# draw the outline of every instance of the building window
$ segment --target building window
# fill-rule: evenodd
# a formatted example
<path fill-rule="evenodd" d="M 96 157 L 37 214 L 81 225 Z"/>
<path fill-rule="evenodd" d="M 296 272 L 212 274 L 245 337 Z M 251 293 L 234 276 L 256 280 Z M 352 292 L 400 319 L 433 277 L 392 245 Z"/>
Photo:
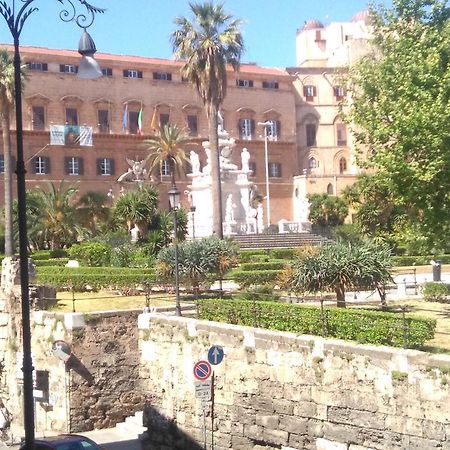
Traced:
<path fill-rule="evenodd" d="M 315 123 L 307 123 L 306 126 L 306 143 L 307 147 L 316 146 L 316 130 L 317 128 Z"/>
<path fill-rule="evenodd" d="M 110 158 L 101 158 L 97 159 L 97 175 L 104 176 L 109 176 L 114 175 L 115 171 L 114 164 L 114 160 Z"/>
<path fill-rule="evenodd" d="M 161 165 L 161 175 L 164 176 L 169 176 L 171 175 L 170 164 L 168 160 L 164 160 Z"/>
<path fill-rule="evenodd" d="M 347 145 L 346 125 L 342 123 L 337 123 L 336 126 L 336 136 L 337 146 L 343 146 Z"/>
<path fill-rule="evenodd" d="M 190 136 L 197 136 L 198 134 L 198 120 L 197 115 L 188 115 L 187 118 L 187 122 Z"/>
<path fill-rule="evenodd" d="M 138 122 L 139 112 L 137 111 L 129 111 L 128 115 L 129 123 L 129 133 L 132 134 L 137 134 L 138 132 Z"/>
<path fill-rule="evenodd" d="M 279 87 L 279 83 L 275 81 L 263 81 L 262 84 L 262 88 L 267 89 L 278 89 Z"/>
<path fill-rule="evenodd" d="M 346 158 L 342 157 L 339 161 L 339 172 L 340 174 L 344 174 L 347 170 L 347 162 Z"/>
<path fill-rule="evenodd" d="M 60 67 L 60 72 L 63 73 L 67 73 L 76 74 L 78 71 L 78 66 L 70 64 L 61 64 Z"/>
<path fill-rule="evenodd" d="M 330 195 L 334 195 L 334 189 L 332 184 L 330 182 L 327 187 L 327 194 Z"/>
<path fill-rule="evenodd" d="M 318 166 L 319 165 L 317 159 L 313 157 L 310 157 L 308 161 L 308 168 L 311 169 L 316 169 Z"/>
<path fill-rule="evenodd" d="M 303 88 L 304 98 L 305 96 L 306 101 L 313 101 L 313 100 L 316 95 L 316 90 L 315 86 L 311 85 L 305 85 Z"/>
<path fill-rule="evenodd" d="M 30 62 L 26 64 L 29 70 L 34 71 L 47 71 L 48 69 L 48 65 L 47 63 L 35 62 Z"/>
<path fill-rule="evenodd" d="M 44 130 L 45 128 L 45 110 L 43 106 L 33 106 L 32 109 L 32 126 L 33 130 Z"/>
<path fill-rule="evenodd" d="M 109 112 L 108 110 L 100 109 L 102 110 L 98 110 L 98 129 L 100 133 L 108 133 L 109 131 Z"/>
<path fill-rule="evenodd" d="M 65 166 L 66 174 L 71 176 L 82 175 L 83 175 L 84 171 L 83 170 L 83 162 L 82 158 L 78 157 L 66 157 L 65 160 Z"/>
<path fill-rule="evenodd" d="M 127 69 L 123 71 L 123 77 L 128 78 L 143 78 L 143 74 L 142 71 L 140 71 L 133 69 Z"/>
<path fill-rule="evenodd" d="M 170 116 L 168 113 L 161 113 L 159 116 L 159 123 L 161 128 L 165 125 L 169 124 Z"/>
<path fill-rule="evenodd" d="M 2 173 L 2 175 L 5 171 L 4 155 L 2 153 L 0 156 L 0 173 Z"/>
<path fill-rule="evenodd" d="M 245 118 L 241 119 L 240 118 L 238 125 L 239 129 L 239 133 L 240 139 L 247 140 L 251 140 L 254 130 L 255 127 L 255 123 L 253 119 Z"/>
<path fill-rule="evenodd" d="M 112 68 L 102 68 L 101 71 L 102 71 L 102 75 L 107 77 L 111 77 L 113 75 L 113 71 Z"/>
<path fill-rule="evenodd" d="M 240 87 L 244 87 L 249 88 L 253 87 L 253 80 L 243 79 L 238 79 L 240 80 L 236 80 L 236 86 Z"/>
<path fill-rule="evenodd" d="M 34 158 L 34 173 L 38 175 L 44 175 L 50 173 L 50 160 L 48 157 L 42 156 L 38 156 Z"/>
<path fill-rule="evenodd" d="M 66 108 L 65 113 L 66 111 L 66 124 L 69 125 L 78 125 L 78 113 L 76 108 Z"/>
<path fill-rule="evenodd" d="M 281 164 L 279 163 L 269 163 L 268 165 L 269 177 L 281 178 Z"/>
<path fill-rule="evenodd" d="M 153 79 L 156 80 L 160 80 L 171 81 L 172 79 L 172 75 L 171 73 L 159 72 L 153 72 Z"/>
<path fill-rule="evenodd" d="M 345 96 L 346 95 L 344 87 L 340 86 L 336 86 L 332 89 L 334 89 L 334 94 L 337 100 L 342 100 Z"/>
<path fill-rule="evenodd" d="M 273 120 L 269 120 L 269 125 L 266 126 L 267 133 L 268 139 L 274 141 L 278 140 L 281 136 L 281 125 L 280 121 Z"/>
<path fill-rule="evenodd" d="M 251 174 L 250 175 L 251 177 L 255 177 L 256 175 L 256 162 L 252 161 L 249 161 L 249 170 L 251 170 Z"/>

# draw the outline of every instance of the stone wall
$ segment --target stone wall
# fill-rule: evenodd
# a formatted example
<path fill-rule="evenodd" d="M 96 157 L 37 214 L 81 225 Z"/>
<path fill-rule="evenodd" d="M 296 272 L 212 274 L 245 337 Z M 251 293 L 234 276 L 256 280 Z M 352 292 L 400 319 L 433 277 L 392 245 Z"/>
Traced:
<path fill-rule="evenodd" d="M 150 393 L 143 418 L 149 428 L 144 445 L 145 449 L 203 449 L 204 425 L 200 401 L 195 398 L 193 367 L 198 360 L 205 359 L 210 345 L 221 345 L 225 352 L 224 362 L 214 368 L 214 402 L 213 421 L 209 410 L 206 417 L 207 441 L 214 440 L 216 450 L 284 449 L 345 450 L 394 449 L 435 449 L 450 450 L 450 356 L 428 354 L 416 351 L 358 345 L 347 342 L 219 324 L 191 319 L 142 314 L 139 318 L 141 365 L 141 377 L 144 389 Z"/>
<path fill-rule="evenodd" d="M 41 398 L 36 391 L 35 413 L 36 417 L 36 435 L 42 435 L 48 431 L 57 432 L 79 432 L 99 428 L 111 427 L 143 408 L 143 396 L 139 388 L 139 364 L 137 322 L 138 311 L 107 312 L 91 314 L 73 313 L 61 314 L 35 310 L 31 317 L 32 347 L 33 364 L 36 371 L 48 371 L 49 388 L 47 397 Z M 15 433 L 20 433 L 23 422 L 22 368 L 20 328 L 16 326 L 16 335 L 10 335 L 11 325 L 15 320 L 10 313 L 4 312 L 0 315 L 0 352 L 4 365 L 1 379 L 0 390 L 1 397 L 11 414 Z M 69 360 L 65 363 L 53 355 L 52 346 L 56 340 L 63 340 L 71 346 L 72 354 Z"/>

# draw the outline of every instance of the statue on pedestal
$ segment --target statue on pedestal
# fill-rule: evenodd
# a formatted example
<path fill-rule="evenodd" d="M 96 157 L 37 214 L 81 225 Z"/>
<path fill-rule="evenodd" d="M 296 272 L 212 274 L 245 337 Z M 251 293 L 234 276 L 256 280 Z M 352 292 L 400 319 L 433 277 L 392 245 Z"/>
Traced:
<path fill-rule="evenodd" d="M 192 169 L 192 173 L 195 174 L 201 173 L 200 172 L 200 163 L 198 154 L 195 151 L 191 150 L 190 153 L 190 161 Z"/>
<path fill-rule="evenodd" d="M 248 148 L 243 148 L 242 153 L 241 151 L 242 170 L 243 171 L 248 172 L 250 171 L 249 166 L 250 154 L 247 149 Z"/>
<path fill-rule="evenodd" d="M 148 157 L 143 160 L 133 160 L 129 158 L 125 158 L 130 167 L 128 169 L 125 173 L 120 176 L 117 180 L 119 183 L 129 181 L 142 181 L 146 179 L 148 174 L 145 166 L 149 158 Z"/>

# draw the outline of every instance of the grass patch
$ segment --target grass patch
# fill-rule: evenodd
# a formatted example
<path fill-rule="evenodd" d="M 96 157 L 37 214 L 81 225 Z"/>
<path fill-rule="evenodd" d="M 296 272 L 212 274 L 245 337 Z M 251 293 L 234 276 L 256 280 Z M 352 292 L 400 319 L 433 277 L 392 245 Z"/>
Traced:
<path fill-rule="evenodd" d="M 122 296 L 106 291 L 100 291 L 95 293 L 89 292 L 79 293 L 75 292 L 75 308 L 76 312 L 91 312 L 117 310 L 142 309 L 145 307 L 146 301 L 145 295 L 127 296 Z M 72 312 L 73 308 L 72 297 L 72 292 L 57 292 L 57 305 L 50 311 L 59 312 Z M 170 295 L 154 295 L 150 299 L 150 307 L 163 306 L 174 306 L 175 302 L 175 298 L 174 294 Z"/>

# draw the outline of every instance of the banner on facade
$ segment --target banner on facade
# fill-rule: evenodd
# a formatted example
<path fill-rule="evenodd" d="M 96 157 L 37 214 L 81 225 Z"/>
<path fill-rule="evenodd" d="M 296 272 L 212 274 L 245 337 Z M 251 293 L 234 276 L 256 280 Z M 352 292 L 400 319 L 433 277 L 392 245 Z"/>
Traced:
<path fill-rule="evenodd" d="M 93 137 L 92 127 L 85 126 L 65 125 L 50 125 L 50 145 L 65 145 L 78 146 L 76 145 L 85 146 L 92 146 L 93 142 L 92 135 Z"/>

